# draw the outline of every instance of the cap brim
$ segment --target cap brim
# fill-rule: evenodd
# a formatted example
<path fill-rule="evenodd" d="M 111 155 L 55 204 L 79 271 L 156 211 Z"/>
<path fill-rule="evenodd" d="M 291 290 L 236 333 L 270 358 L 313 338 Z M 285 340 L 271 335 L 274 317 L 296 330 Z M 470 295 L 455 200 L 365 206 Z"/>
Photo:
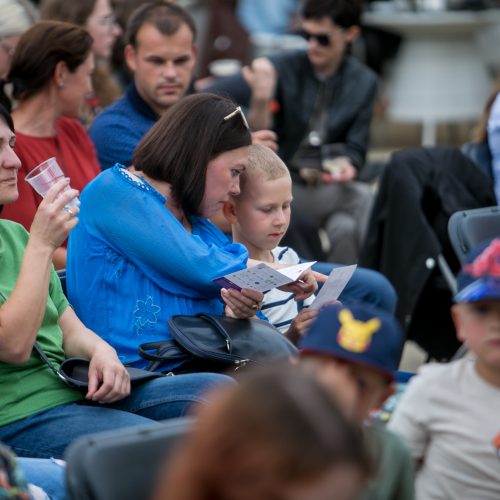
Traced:
<path fill-rule="evenodd" d="M 338 351 L 334 352 L 324 351 L 320 349 L 310 348 L 301 348 L 299 352 L 301 356 L 313 355 L 328 358 L 333 358 L 353 363 L 376 371 L 387 378 L 389 382 L 393 382 L 395 379 L 395 373 L 388 369 L 377 364 L 368 362 L 368 361 L 360 359 L 355 355 L 350 355 L 346 352 Z"/>
<path fill-rule="evenodd" d="M 454 300 L 456 303 L 471 302 L 475 302 L 485 300 L 500 300 L 500 280 L 480 279 L 471 283 L 455 295 Z"/>

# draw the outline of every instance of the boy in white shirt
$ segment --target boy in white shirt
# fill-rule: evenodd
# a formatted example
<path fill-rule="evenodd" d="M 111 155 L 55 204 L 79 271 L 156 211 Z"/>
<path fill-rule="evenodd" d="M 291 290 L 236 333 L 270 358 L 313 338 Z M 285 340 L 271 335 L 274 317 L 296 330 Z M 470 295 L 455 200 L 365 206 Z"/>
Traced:
<path fill-rule="evenodd" d="M 500 239 L 496 239 L 481 246 L 470 253 L 458 278 L 458 292 L 451 312 L 458 338 L 466 344 L 471 355 L 447 364 L 434 364 L 423 367 L 420 374 L 412 379 L 389 424 L 389 428 L 405 438 L 419 466 L 416 483 L 417 500 L 460 499 L 491 500 L 500 498 Z"/>
<path fill-rule="evenodd" d="M 299 256 L 292 248 L 278 246 L 288 228 L 290 221 L 290 207 L 292 200 L 292 183 L 288 169 L 281 159 L 270 149 L 261 145 L 250 145 L 248 165 L 240 177 L 240 194 L 232 197 L 224 206 L 223 213 L 232 226 L 233 241 L 243 244 L 248 250 L 250 258 L 264 262 L 291 265 L 299 263 Z M 315 310 L 305 308 L 298 314 L 298 306 L 293 295 L 274 288 L 265 294 L 262 312 L 270 322 L 295 343 L 305 331 L 316 314 Z M 314 300 L 314 296 L 303 302 L 306 307 Z"/>

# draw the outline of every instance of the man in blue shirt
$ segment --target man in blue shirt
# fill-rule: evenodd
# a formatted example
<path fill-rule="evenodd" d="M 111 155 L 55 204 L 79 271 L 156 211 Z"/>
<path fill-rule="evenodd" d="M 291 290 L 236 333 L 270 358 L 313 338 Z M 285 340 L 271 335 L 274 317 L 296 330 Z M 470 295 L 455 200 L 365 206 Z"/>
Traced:
<path fill-rule="evenodd" d="M 118 162 L 128 166 L 131 162 L 133 151 L 141 139 L 157 120 L 159 116 L 186 94 L 189 88 L 196 59 L 196 50 L 195 46 L 196 28 L 192 17 L 181 7 L 163 2 L 148 2 L 137 9 L 130 18 L 127 29 L 128 44 L 125 48 L 125 59 L 129 68 L 133 73 L 133 81 L 121 98 L 98 115 L 89 131 L 91 138 L 95 145 L 100 163 L 103 169 L 109 168 Z"/>

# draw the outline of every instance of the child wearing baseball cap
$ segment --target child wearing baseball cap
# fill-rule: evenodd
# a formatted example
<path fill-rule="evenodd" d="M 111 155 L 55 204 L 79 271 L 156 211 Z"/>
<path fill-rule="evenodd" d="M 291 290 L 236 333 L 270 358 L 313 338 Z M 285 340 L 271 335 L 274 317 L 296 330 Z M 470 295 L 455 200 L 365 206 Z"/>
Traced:
<path fill-rule="evenodd" d="M 413 378 L 397 407 L 388 427 L 403 436 L 409 445 L 413 456 L 420 464 L 416 480 L 416 498 L 428 500 L 446 498 L 475 499 L 500 499 L 500 239 L 495 239 L 481 245 L 469 254 L 458 277 L 458 290 L 451 312 L 458 339 L 465 343 L 470 354 L 464 358 L 445 364 L 433 364 L 424 366 L 419 375 Z"/>
<path fill-rule="evenodd" d="M 369 418 L 372 411 L 377 410 L 394 391 L 394 374 L 398 367 L 404 342 L 404 338 L 400 328 L 393 316 L 372 306 L 360 303 L 351 305 L 333 304 L 322 309 L 309 330 L 299 342 L 299 366 L 316 376 L 324 384 L 352 418 L 362 426 L 377 469 L 375 478 L 362 498 L 366 500 L 414 499 L 414 485 L 413 462 L 406 447 L 400 438 Z M 348 390 L 347 385 L 354 386 L 354 393 Z"/>

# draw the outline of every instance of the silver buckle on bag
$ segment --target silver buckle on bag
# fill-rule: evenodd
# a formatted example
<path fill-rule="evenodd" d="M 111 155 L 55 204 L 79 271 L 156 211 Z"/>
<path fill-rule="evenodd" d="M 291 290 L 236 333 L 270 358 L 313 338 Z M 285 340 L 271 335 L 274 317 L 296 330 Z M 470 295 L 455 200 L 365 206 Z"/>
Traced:
<path fill-rule="evenodd" d="M 250 360 L 248 359 L 244 359 L 242 360 L 238 360 L 233 363 L 236 365 L 234 371 L 238 371 L 241 368 L 247 365 Z"/>

